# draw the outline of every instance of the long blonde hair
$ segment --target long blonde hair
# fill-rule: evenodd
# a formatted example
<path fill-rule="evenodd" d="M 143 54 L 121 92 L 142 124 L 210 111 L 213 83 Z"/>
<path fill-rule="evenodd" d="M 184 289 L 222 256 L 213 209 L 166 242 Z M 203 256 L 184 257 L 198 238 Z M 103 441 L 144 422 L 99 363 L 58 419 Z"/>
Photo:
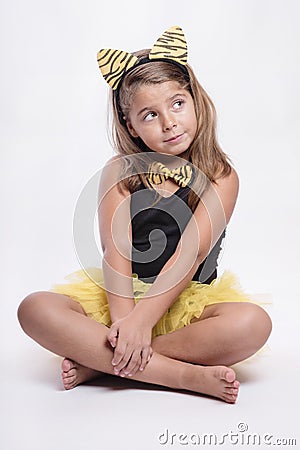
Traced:
<path fill-rule="evenodd" d="M 152 152 L 148 149 L 140 138 L 133 138 L 127 129 L 126 122 L 135 93 L 142 86 L 152 84 L 158 84 L 170 81 L 175 81 L 184 89 L 188 90 L 193 98 L 198 125 L 194 139 L 186 153 L 186 159 L 200 170 L 207 178 L 211 182 L 215 183 L 218 178 L 227 176 L 231 170 L 230 160 L 218 144 L 216 134 L 216 112 L 213 102 L 198 81 L 193 71 L 189 65 L 185 65 L 188 75 L 181 67 L 166 61 L 152 61 L 137 66 L 125 76 L 119 90 L 110 92 L 110 102 L 112 106 L 112 140 L 118 155 L 123 156 L 138 154 L 142 152 Z M 150 187 L 143 169 L 139 171 L 139 175 L 133 175 L 122 180 L 123 187 L 132 192 L 143 182 L 146 186 Z M 189 207 L 194 211 L 199 201 L 199 195 L 191 188 L 188 200 Z M 141 59 L 147 57 L 150 50 L 135 51 L 134 55 Z"/>

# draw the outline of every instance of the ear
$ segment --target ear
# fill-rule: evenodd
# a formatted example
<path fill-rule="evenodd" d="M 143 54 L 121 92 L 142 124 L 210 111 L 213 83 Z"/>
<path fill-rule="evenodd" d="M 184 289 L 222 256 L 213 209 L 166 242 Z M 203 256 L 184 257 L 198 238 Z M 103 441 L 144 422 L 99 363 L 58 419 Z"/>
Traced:
<path fill-rule="evenodd" d="M 131 123 L 128 119 L 126 122 L 126 124 L 127 128 L 132 137 L 136 138 L 140 136 L 136 133 L 136 132 Z"/>

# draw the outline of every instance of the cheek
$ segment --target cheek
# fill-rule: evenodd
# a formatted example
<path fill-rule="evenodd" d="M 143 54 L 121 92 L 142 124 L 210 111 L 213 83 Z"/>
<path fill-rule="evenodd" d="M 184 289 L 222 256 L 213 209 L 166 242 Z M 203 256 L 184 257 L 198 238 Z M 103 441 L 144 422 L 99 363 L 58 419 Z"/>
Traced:
<path fill-rule="evenodd" d="M 156 131 L 154 127 L 152 126 L 153 127 L 148 126 L 141 130 L 140 131 L 140 137 L 144 140 L 150 142 L 154 139 L 155 139 L 156 133 Z"/>
<path fill-rule="evenodd" d="M 197 118 L 195 111 L 193 111 L 193 113 L 191 117 L 192 122 L 193 126 L 192 126 L 194 134 L 196 134 L 198 121 Z"/>

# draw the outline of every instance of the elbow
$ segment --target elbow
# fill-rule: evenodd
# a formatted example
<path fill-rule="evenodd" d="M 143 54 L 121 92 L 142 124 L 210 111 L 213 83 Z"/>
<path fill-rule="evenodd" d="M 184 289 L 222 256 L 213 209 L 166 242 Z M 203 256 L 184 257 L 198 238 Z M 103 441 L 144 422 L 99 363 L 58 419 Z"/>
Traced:
<path fill-rule="evenodd" d="M 197 255 L 197 257 L 195 262 L 195 266 L 197 267 L 201 264 L 202 264 L 205 259 L 207 256 L 208 255 L 202 252 L 199 252 Z"/>
<path fill-rule="evenodd" d="M 107 243 L 102 245 L 103 258 L 106 260 L 110 260 L 117 257 L 122 257 L 126 259 L 131 259 L 131 245 L 130 245 L 126 242 L 122 240 L 118 240 L 118 242 L 113 242 Z"/>
<path fill-rule="evenodd" d="M 210 253 L 213 247 L 208 245 L 204 246 L 203 244 L 198 250 L 196 258 L 196 261 L 198 265 L 202 264 L 205 259 Z"/>

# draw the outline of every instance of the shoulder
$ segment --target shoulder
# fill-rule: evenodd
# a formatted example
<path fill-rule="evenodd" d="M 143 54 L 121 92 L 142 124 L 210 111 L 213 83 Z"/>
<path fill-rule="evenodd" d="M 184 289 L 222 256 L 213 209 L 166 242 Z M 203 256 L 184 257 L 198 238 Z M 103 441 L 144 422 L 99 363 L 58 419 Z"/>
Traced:
<path fill-rule="evenodd" d="M 225 176 L 218 178 L 214 184 L 214 188 L 221 202 L 224 213 L 226 218 L 228 222 L 234 210 L 238 195 L 239 189 L 239 180 L 238 175 L 235 169 L 231 165 L 231 169 L 229 174 Z"/>
<path fill-rule="evenodd" d="M 239 185 L 239 178 L 237 173 L 235 169 L 231 166 L 231 168 L 229 174 L 225 176 L 217 176 L 214 184 L 216 189 L 219 190 L 228 190 L 228 189 L 234 192 L 238 193 Z"/>
<path fill-rule="evenodd" d="M 99 191 L 100 197 L 109 192 L 115 196 L 124 197 L 129 196 L 130 192 L 124 186 L 122 182 L 123 176 L 123 162 L 121 156 L 114 156 L 107 161 L 104 166 L 101 172 L 100 180 L 99 185 Z"/>
<path fill-rule="evenodd" d="M 230 173 L 225 176 L 219 176 L 214 183 L 210 182 L 207 188 L 204 192 L 202 196 L 200 201 L 199 206 L 195 211 L 198 216 L 203 209 L 204 206 L 208 213 L 209 214 L 213 214 L 219 211 L 219 215 L 225 217 L 227 223 L 229 221 L 235 207 L 238 195 L 239 187 L 239 180 L 238 175 L 235 169 L 231 167 Z"/>
<path fill-rule="evenodd" d="M 120 156 L 114 156 L 107 160 L 103 168 L 103 172 L 108 173 L 112 173 L 117 170 L 121 168 L 122 164 L 122 157 Z"/>

